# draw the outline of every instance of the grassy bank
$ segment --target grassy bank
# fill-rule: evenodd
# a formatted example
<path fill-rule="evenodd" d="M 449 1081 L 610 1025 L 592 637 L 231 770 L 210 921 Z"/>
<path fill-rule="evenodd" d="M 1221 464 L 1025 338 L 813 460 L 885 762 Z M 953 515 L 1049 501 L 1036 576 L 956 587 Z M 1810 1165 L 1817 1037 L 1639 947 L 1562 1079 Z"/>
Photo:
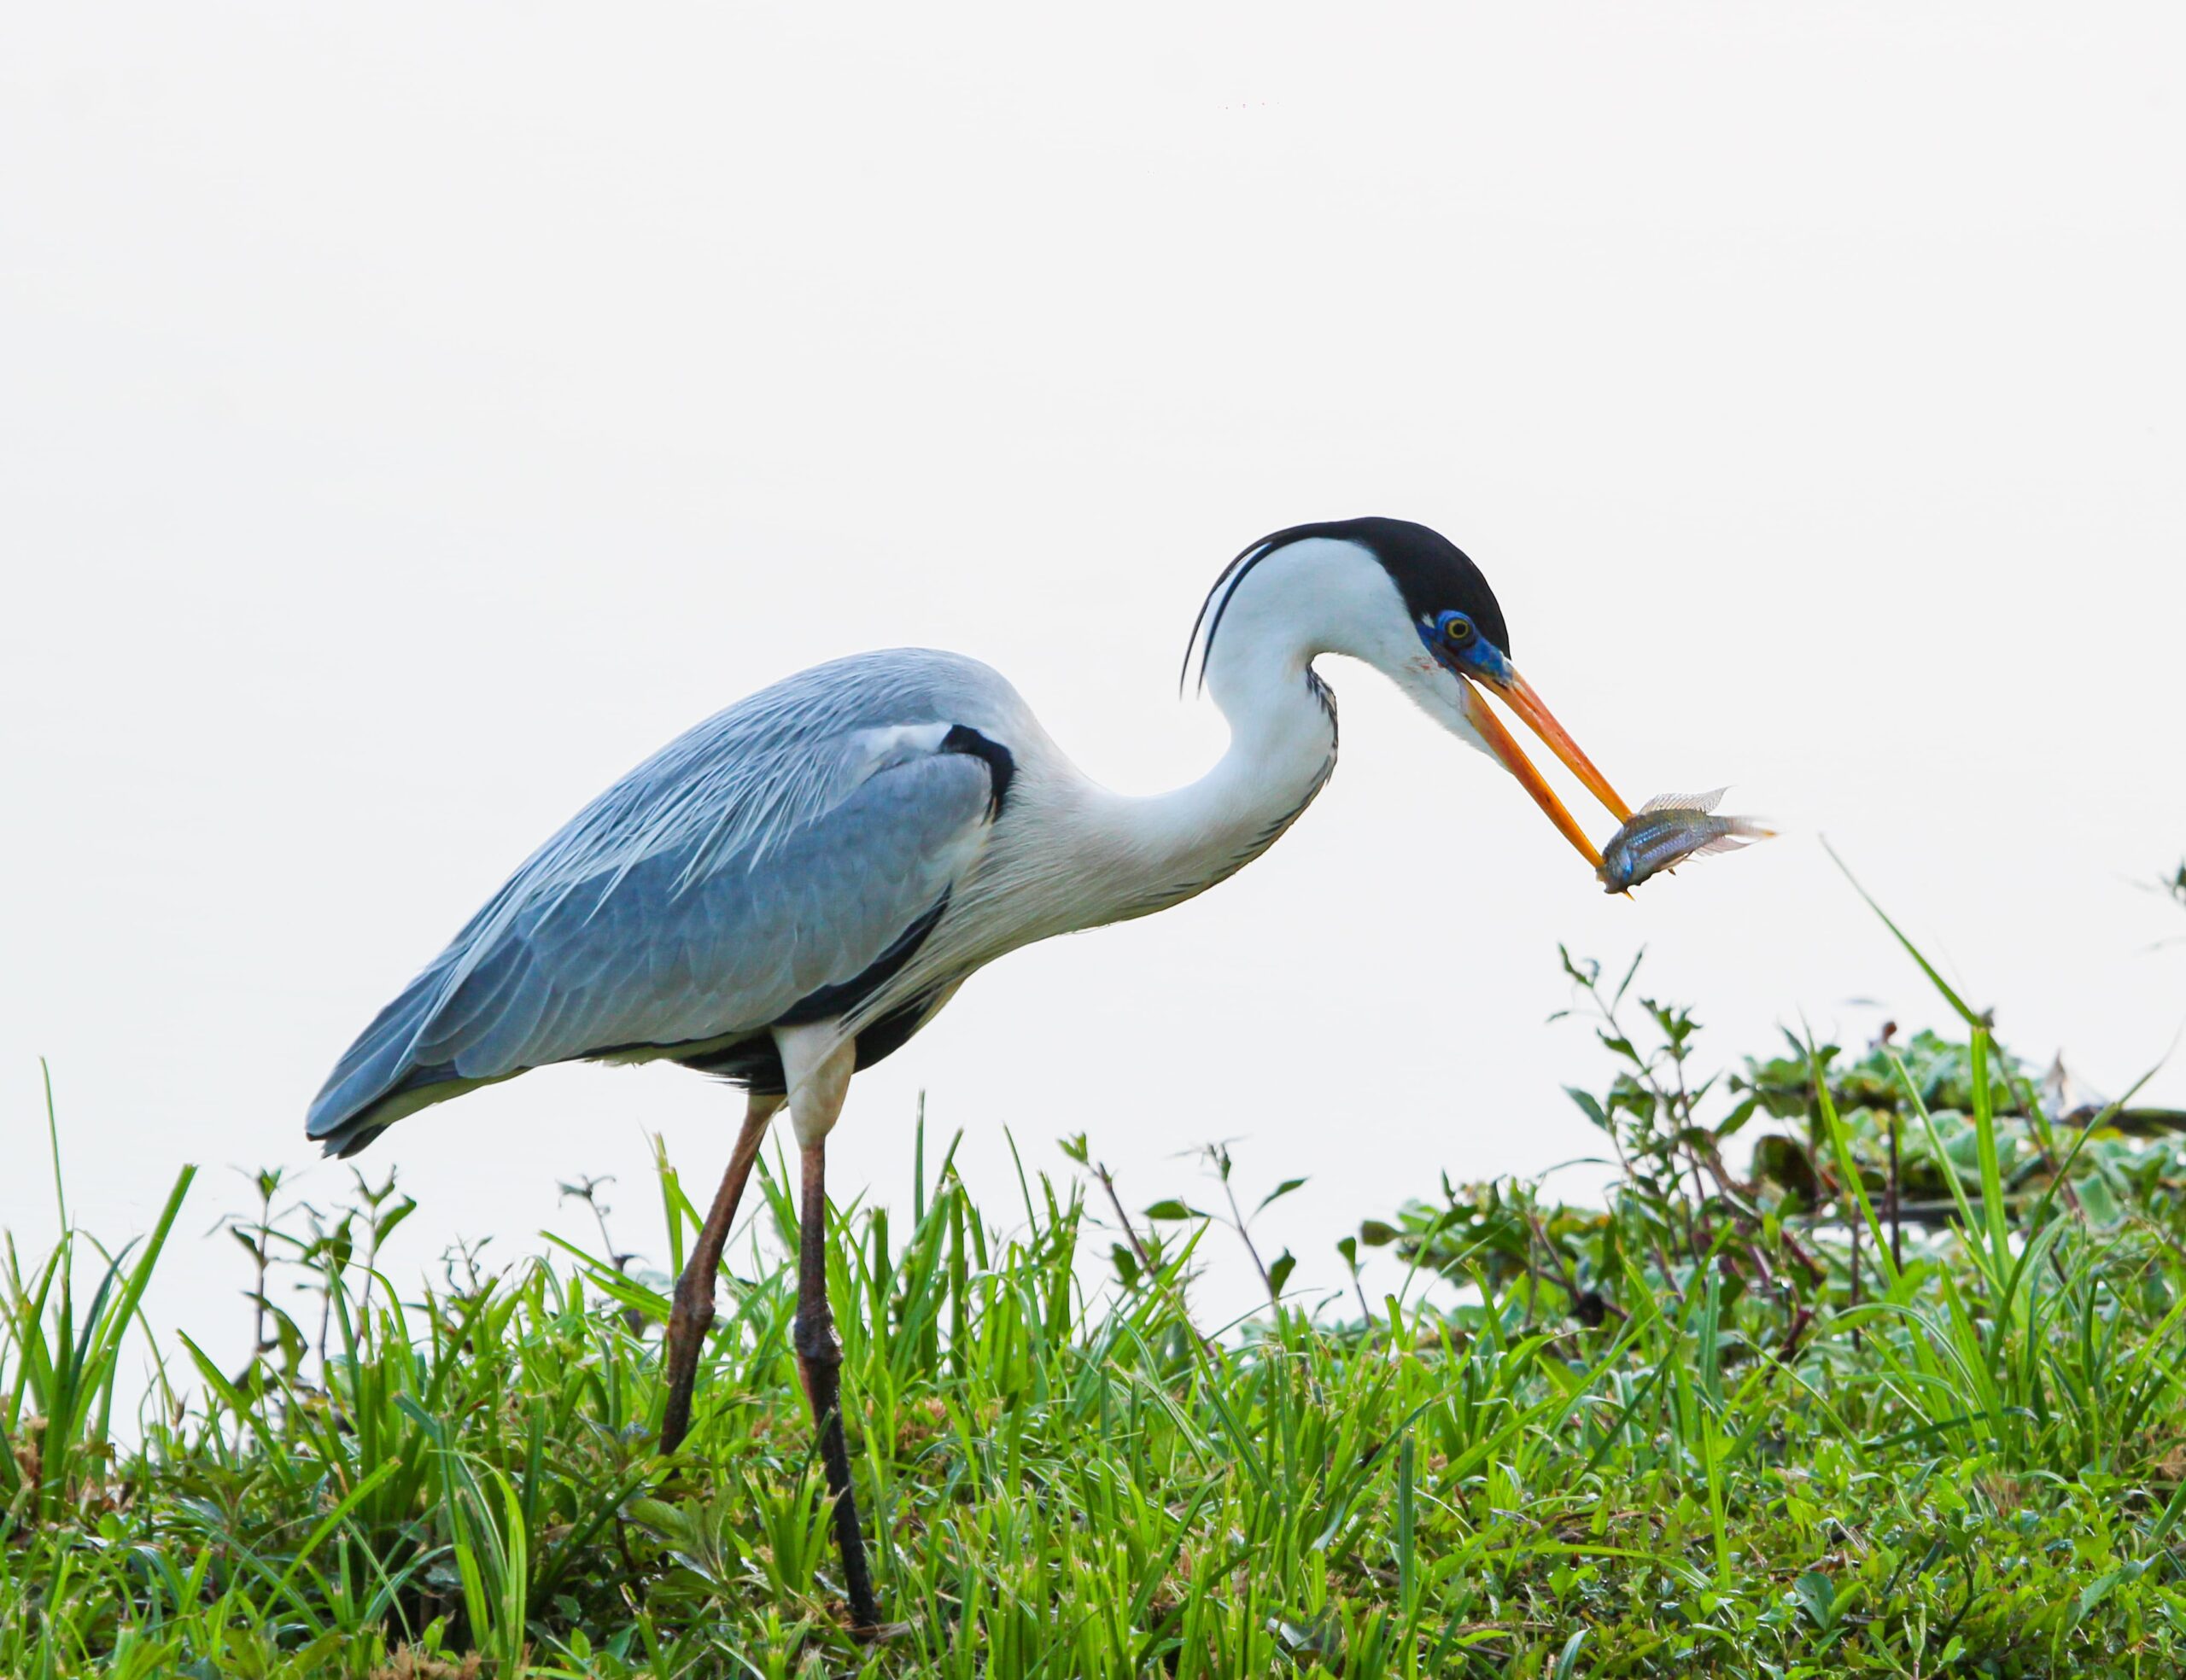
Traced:
<path fill-rule="evenodd" d="M 1177 1202 L 1118 1220 L 1082 1141 L 1026 1175 L 1021 1205 L 981 1210 L 942 1159 L 923 1166 L 905 1217 L 852 1211 L 833 1258 L 856 1471 L 891 1642 L 865 1648 L 845 1633 L 791 1345 L 790 1204 L 772 1176 L 750 1241 L 734 1250 L 691 1440 L 672 1463 L 654 1455 L 663 1294 L 599 1251 L 399 1287 L 371 1259 L 407 1205 L 380 1187 L 342 1217 L 281 1221 L 272 1182 L 240 1263 L 315 1280 L 317 1306 L 290 1316 L 266 1299 L 262 1355 L 237 1373 L 178 1339 L 135 1426 L 117 1350 L 190 1178 L 144 1240 L 112 1257 L 81 1235 L 42 1262 L 9 1255 L 0 1385 L 0 1673 L 13 1675 L 1255 1675 L 1314 1668 L 1341 1675 L 2173 1674 L 2186 1650 L 2179 1550 L 2186 1491 L 2186 1168 L 2169 1117 L 2130 1108 L 2054 1114 L 1981 1019 L 1941 988 L 1960 1030 L 1863 1048 L 1789 1043 L 1713 1079 L 1692 1018 L 1574 963 L 1575 1006 L 1597 1018 L 1609 1064 L 1600 1088 L 1575 1094 L 1617 1165 L 1609 1206 L 1562 1206 L 1529 1185 L 1456 1186 L 1367 1222 L 1317 1281 L 1379 1245 L 1378 1291 L 1279 1305 L 1228 1332 L 1190 1321 L 1189 1276 L 1200 1243 L 1236 1238 Z M 684 1187 L 663 1167 L 673 1262 L 698 1223 Z M 1298 1278 L 1283 1255 L 1264 1269 L 1277 1294 Z"/>

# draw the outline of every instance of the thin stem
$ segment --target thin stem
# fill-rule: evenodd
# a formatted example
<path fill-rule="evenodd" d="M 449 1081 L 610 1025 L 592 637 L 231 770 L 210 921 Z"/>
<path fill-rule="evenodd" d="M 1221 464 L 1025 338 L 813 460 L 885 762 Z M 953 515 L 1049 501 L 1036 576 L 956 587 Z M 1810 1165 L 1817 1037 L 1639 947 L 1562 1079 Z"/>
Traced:
<path fill-rule="evenodd" d="M 1351 1276 L 1356 1295 L 1360 1305 L 1364 1324 L 1370 1331 L 1376 1323 L 1373 1312 L 1364 1293 L 1363 1286 L 1358 1269 L 1355 1266 L 1351 1269 Z"/>
<path fill-rule="evenodd" d="M 1250 1236 L 1226 1173 L 1221 1176 L 1221 1186 L 1232 1213 L 1232 1224 L 1244 1245 L 1272 1304 L 1280 1305 L 1279 1299 L 1271 1275 Z"/>
<path fill-rule="evenodd" d="M 1113 1178 L 1104 1163 L 1096 1163 L 1091 1169 L 1107 1196 L 1136 1257 L 1152 1286 L 1161 1287 L 1161 1271 L 1141 1240 L 1122 1203 Z M 1196 1329 L 1180 1296 L 1172 1290 L 1164 1289 L 1170 1298 L 1172 1307 L 1204 1353 L 1211 1354 L 1214 1349 L 1212 1342 Z"/>

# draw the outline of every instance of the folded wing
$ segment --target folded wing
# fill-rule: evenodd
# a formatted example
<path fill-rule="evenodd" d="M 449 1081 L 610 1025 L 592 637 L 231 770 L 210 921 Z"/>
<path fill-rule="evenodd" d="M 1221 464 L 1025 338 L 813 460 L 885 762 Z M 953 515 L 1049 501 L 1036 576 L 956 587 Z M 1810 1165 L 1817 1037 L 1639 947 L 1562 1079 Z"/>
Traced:
<path fill-rule="evenodd" d="M 334 1153 L 353 1153 L 396 1118 L 436 1101 L 549 1063 L 734 1040 L 813 1006 L 828 1008 L 932 922 L 983 847 L 994 801 L 993 772 L 979 756 L 944 748 L 951 722 L 948 682 L 915 681 L 874 655 L 806 673 L 702 724 L 617 784 L 539 850 L 347 1051 L 313 1105 L 306 1130 Z M 924 655 L 944 679 L 970 674 L 999 682 L 973 662 Z"/>

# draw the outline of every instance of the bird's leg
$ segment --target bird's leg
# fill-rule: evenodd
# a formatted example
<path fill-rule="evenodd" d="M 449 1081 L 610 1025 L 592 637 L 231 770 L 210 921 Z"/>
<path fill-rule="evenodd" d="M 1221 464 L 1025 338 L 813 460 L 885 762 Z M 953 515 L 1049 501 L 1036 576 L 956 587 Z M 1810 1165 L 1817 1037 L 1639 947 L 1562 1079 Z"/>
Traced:
<path fill-rule="evenodd" d="M 880 1630 L 854 1496 L 841 1411 L 839 1375 L 843 1358 L 827 1295 L 827 1198 L 825 1182 L 825 1140 L 839 1118 L 856 1064 L 856 1040 L 839 1037 L 834 1023 L 775 1029 L 774 1038 L 783 1062 L 793 1124 L 800 1146 L 802 1174 L 798 1308 L 792 1336 L 799 1372 L 816 1425 L 850 1614 L 856 1630 L 870 1637 Z"/>
<path fill-rule="evenodd" d="M 803 1146 L 798 1304 L 793 1338 L 799 1372 L 819 1432 L 821 1453 L 833 1508 L 833 1525 L 844 1568 L 845 1588 L 853 1624 L 862 1632 L 878 1629 L 878 1615 L 855 1502 L 841 1410 L 839 1377 L 843 1356 L 827 1294 L 825 1138 Z"/>
<path fill-rule="evenodd" d="M 698 1356 L 715 1315 L 714 1294 L 719 1265 L 745 1183 L 770 1120 L 784 1104 L 784 1097 L 751 1094 L 745 1121 L 722 1181 L 689 1260 L 675 1286 L 666 1340 L 669 1391 L 659 1443 L 663 1453 L 675 1452 L 687 1432 Z"/>

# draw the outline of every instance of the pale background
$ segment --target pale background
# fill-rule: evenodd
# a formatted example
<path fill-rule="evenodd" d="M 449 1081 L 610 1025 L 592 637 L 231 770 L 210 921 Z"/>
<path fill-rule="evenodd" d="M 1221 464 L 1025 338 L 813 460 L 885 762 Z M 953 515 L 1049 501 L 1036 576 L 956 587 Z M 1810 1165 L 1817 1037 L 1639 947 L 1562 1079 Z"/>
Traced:
<path fill-rule="evenodd" d="M 962 649 L 1006 671 L 1090 773 L 1136 790 L 1184 781 L 1219 750 L 1219 720 L 1175 697 L 1192 611 L 1230 553 L 1289 522 L 1382 511 L 1434 523 L 1479 559 L 1501 596 L 1522 668 L 1629 795 L 1727 781 L 1791 837 L 1611 901 L 1513 786 L 1357 668 L 1330 669 L 1345 710 L 1341 773 L 1293 836 L 1230 886 L 1155 919 L 1028 951 L 972 983 L 935 1028 L 860 1084 L 832 1154 L 838 1187 L 903 1199 L 916 1094 L 998 1217 L 1015 1204 L 1005 1126 L 1033 1167 L 1067 1171 L 1053 1140 L 1085 1129 L 1137 1205 L 1199 1185 L 1184 1146 L 1232 1136 L 1250 1188 L 1309 1174 L 1266 1231 L 1332 1286 L 1336 1235 L 1452 1175 L 1536 1170 L 1595 1143 L 1557 1088 L 1604 1071 L 1564 1004 L 1556 942 L 1618 964 L 1645 942 L 1652 987 L 1698 1005 L 1717 1054 L 1771 1047 L 1780 1022 L 1856 1036 L 1938 1010 L 1815 843 L 1826 832 L 2016 1045 L 2115 1090 L 2164 1051 L 2186 1009 L 2186 918 L 2141 887 L 2186 849 L 2179 748 L 2186 130 L 2178 9 L 1980 5 L 1083 8 L 26 6 L 0 19 L 0 1221 L 39 1247 L 53 1227 L 37 1057 L 52 1059 L 75 1208 L 110 1240 L 143 1227 L 184 1158 L 206 1164 L 154 1306 L 239 1347 L 241 1255 L 206 1228 L 243 1196 L 228 1167 L 304 1162 L 303 1106 L 347 1041 L 536 843 L 611 779 L 678 730 L 770 679 L 840 651 L 913 642 Z M 612 1172 L 621 1240 L 659 1257 L 646 1135 L 710 1184 L 737 1111 L 718 1087 L 663 1069 L 546 1071 L 403 1123 L 364 1159 L 423 1199 L 392 1260 L 410 1277 L 458 1230 L 523 1253 L 543 1226 L 587 1234 L 556 1179 Z"/>

